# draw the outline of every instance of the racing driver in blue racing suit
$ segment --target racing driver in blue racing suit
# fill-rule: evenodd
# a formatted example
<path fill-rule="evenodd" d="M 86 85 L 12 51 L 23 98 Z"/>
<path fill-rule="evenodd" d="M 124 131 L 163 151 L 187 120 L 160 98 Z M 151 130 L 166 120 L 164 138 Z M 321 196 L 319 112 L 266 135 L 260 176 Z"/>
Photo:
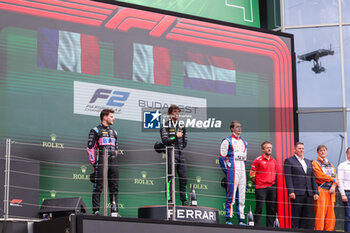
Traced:
<path fill-rule="evenodd" d="M 247 142 L 241 138 L 241 125 L 239 121 L 234 121 L 230 123 L 230 128 L 232 132 L 232 135 L 224 139 L 221 144 L 220 149 L 220 159 L 219 159 L 221 167 L 225 174 L 227 185 L 227 199 L 225 205 L 225 210 L 226 224 L 232 224 L 231 220 L 233 212 L 233 207 L 235 200 L 237 190 L 239 194 L 239 199 L 238 203 L 239 207 L 239 217 L 240 225 L 247 225 L 243 222 L 245 218 L 244 210 L 245 206 L 246 180 L 246 174 L 245 163 L 247 156 Z"/>

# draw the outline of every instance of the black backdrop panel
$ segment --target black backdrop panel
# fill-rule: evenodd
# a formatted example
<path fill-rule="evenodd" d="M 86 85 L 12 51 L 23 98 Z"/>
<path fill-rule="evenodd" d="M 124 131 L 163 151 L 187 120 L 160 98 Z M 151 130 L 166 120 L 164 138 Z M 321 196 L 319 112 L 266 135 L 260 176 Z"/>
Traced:
<path fill-rule="evenodd" d="M 39 175 L 40 167 L 39 163 L 35 162 L 22 161 L 16 160 L 11 160 L 10 167 L 11 171 L 10 175 L 9 206 L 9 217 L 34 218 L 38 217 L 39 183 Z M 4 200 L 4 192 L 5 172 L 1 172 L 0 173 L 0 185 L 1 189 L 0 196 L 0 200 L 2 200 Z M 0 158 L 0 170 L 5 171 L 5 160 Z M 0 208 L 1 212 L 1 216 L 3 216 L 3 211 L 4 205 L 3 201 L 2 201 Z"/>

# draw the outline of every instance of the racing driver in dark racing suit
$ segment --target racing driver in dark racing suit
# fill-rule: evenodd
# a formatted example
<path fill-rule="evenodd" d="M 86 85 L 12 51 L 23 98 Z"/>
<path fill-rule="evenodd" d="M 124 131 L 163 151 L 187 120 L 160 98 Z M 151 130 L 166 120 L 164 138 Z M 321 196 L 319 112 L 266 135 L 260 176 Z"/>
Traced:
<path fill-rule="evenodd" d="M 100 198 L 103 187 L 103 160 L 104 150 L 108 150 L 108 182 L 110 198 L 111 208 L 111 216 L 115 217 L 119 216 L 118 211 L 118 176 L 117 157 L 118 149 L 117 132 L 110 127 L 114 122 L 114 111 L 110 109 L 103 109 L 100 114 L 101 124 L 94 128 L 90 130 L 88 141 L 87 150 L 90 162 L 94 168 L 93 184 L 94 183 L 92 196 L 93 212 L 96 215 L 100 215 L 99 211 L 100 209 Z"/>
<path fill-rule="evenodd" d="M 175 105 L 171 105 L 168 110 L 168 114 L 171 119 L 163 125 L 160 131 L 162 141 L 165 146 L 174 146 L 175 150 L 175 172 L 177 171 L 179 177 L 180 195 L 180 200 L 182 201 L 182 205 L 188 205 L 186 196 L 187 174 L 187 169 L 186 162 L 183 150 L 187 145 L 187 141 L 186 128 L 178 126 L 178 120 L 180 112 L 181 111 L 179 107 Z M 171 197 L 171 180 L 169 179 L 167 186 L 169 191 L 168 202 L 170 203 L 172 202 Z M 171 153 L 168 153 L 168 174 L 172 173 L 171 172 L 171 156 L 170 158 Z"/>

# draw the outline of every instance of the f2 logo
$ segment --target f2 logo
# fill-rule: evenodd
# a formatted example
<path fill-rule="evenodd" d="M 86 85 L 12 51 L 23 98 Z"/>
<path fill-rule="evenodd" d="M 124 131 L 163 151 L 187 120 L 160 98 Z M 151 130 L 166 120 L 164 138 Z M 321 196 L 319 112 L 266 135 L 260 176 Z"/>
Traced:
<path fill-rule="evenodd" d="M 108 99 L 107 105 L 113 106 L 120 107 L 124 106 L 125 101 L 127 100 L 130 94 L 131 93 L 119 91 L 113 91 L 109 89 L 104 89 L 100 88 L 98 89 L 97 89 L 92 97 L 89 102 L 89 103 L 93 103 L 96 102 L 97 99 Z M 112 92 L 112 96 L 111 94 Z"/>

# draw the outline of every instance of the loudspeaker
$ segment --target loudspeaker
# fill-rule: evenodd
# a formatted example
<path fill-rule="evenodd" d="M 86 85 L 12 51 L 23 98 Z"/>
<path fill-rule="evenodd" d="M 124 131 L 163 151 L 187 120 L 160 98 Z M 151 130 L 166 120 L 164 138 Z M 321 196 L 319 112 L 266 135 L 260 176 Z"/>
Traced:
<path fill-rule="evenodd" d="M 72 198 L 65 198 L 49 199 L 45 199 L 40 209 L 39 213 L 39 217 L 42 218 L 53 218 L 67 216 L 71 214 L 90 214 L 90 213 L 82 199 L 79 197 L 74 197 Z"/>

